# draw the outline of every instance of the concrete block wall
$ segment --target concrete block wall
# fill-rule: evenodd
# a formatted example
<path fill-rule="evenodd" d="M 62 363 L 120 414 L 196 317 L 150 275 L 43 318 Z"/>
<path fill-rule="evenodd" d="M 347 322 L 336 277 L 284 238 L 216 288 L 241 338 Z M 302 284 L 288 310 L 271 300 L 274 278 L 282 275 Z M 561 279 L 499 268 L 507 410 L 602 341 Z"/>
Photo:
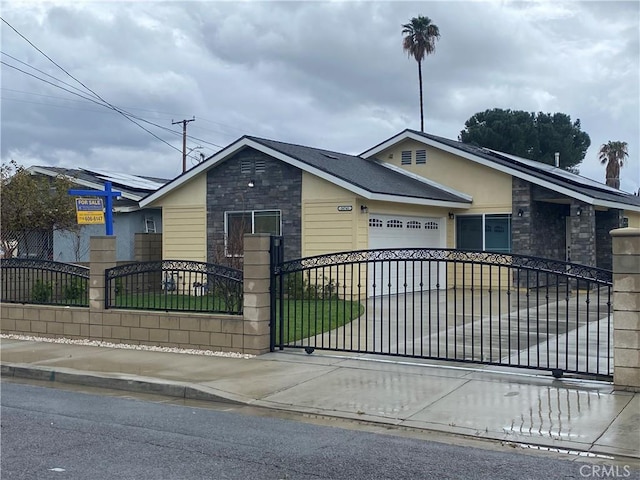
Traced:
<path fill-rule="evenodd" d="M 134 236 L 134 257 L 136 262 L 157 261 L 162 260 L 162 233 L 136 233 Z"/>
<path fill-rule="evenodd" d="M 244 316 L 234 315 L 113 309 L 105 310 L 105 270 L 116 265 L 115 256 L 116 238 L 105 236 L 91 238 L 89 293 L 89 307 L 66 307 L 43 305 L 2 304 L 0 312 L 0 327 L 3 333 L 23 334 L 36 336 L 96 340 L 119 343 L 202 349 L 257 354 L 268 353 L 270 346 L 269 235 L 247 235 L 245 239 L 246 260 L 244 269 L 245 287 Z"/>
<path fill-rule="evenodd" d="M 1 329 L 3 333 L 11 333 L 46 337 L 97 340 L 113 343 L 119 343 L 228 351 L 248 353 L 244 350 L 243 317 L 227 315 L 196 314 L 126 310 L 109 310 L 102 312 L 89 312 L 88 308 L 5 304 L 2 309 Z"/>
<path fill-rule="evenodd" d="M 640 391 L 640 228 L 622 228 L 611 231 L 613 243 L 613 291 L 614 387 L 621 390 Z"/>

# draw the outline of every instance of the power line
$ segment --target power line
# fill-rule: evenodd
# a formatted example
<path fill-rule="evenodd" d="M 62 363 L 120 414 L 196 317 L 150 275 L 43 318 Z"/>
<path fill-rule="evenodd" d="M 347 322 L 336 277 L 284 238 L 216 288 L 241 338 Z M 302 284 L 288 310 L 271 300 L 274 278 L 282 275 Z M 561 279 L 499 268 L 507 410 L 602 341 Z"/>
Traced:
<path fill-rule="evenodd" d="M 103 103 L 97 101 L 89 97 L 80 94 L 55 84 L 45 79 L 43 79 L 29 72 L 27 72 L 19 68 L 0 60 L 0 64 L 7 66 L 46 83 L 80 97 L 84 99 L 105 107 L 109 108 L 124 116 L 126 118 L 160 141 L 164 143 L 176 151 L 180 152 L 180 149 L 172 145 L 149 130 L 128 116 L 117 108 L 111 105 L 107 102 L 101 99 Z M 179 134 L 179 132 L 171 131 L 174 133 Z"/>
<path fill-rule="evenodd" d="M 61 83 L 80 92 L 85 93 L 80 89 L 68 83 L 33 66 L 3 51 L 0 51 L 1 54 L 6 56 L 17 62 L 24 65 Z"/>
<path fill-rule="evenodd" d="M 31 73 L 2 61 L 0 61 L 3 64 L 18 71 L 50 85 L 77 96 L 85 100 L 106 108 L 114 110 L 107 105 L 94 99 L 72 91 L 41 78 Z M 142 122 L 152 125 L 175 135 L 180 135 L 180 132 L 171 129 L 165 126 L 156 123 L 133 114 L 123 109 L 120 109 L 126 114 Z M 75 100 L 60 96 L 46 95 L 35 93 L 16 90 L 3 87 L 0 89 L 4 90 L 51 98 L 57 98 L 69 101 L 82 101 L 80 100 Z M 76 107 L 65 107 L 61 105 L 57 105 L 38 102 L 30 102 L 26 100 L 8 98 L 7 100 L 58 107 L 63 108 L 78 108 Z M 188 139 L 193 140 L 219 148 L 223 148 L 222 146 L 187 134 Z M 170 146 L 178 151 L 181 151 L 175 147 Z M 88 110 L 96 112 L 98 110 Z"/>
<path fill-rule="evenodd" d="M 119 109 L 107 101 L 94 91 L 78 79 L 57 63 L 36 46 L 27 38 L 23 35 L 8 22 L 4 18 L 0 17 L 0 19 L 29 44 L 66 74 L 80 84 L 87 90 L 115 111 L 123 116 L 128 120 L 132 122 L 157 139 L 179 152 L 180 150 L 167 142 L 128 116 Z"/>
<path fill-rule="evenodd" d="M 170 115 L 168 113 L 164 112 L 136 107 L 123 107 L 121 110 L 136 119 L 173 133 L 179 135 L 180 133 L 129 112 L 129 110 L 139 110 L 166 115 Z M 0 90 L 9 91 L 19 93 L 50 98 L 57 98 L 72 101 L 81 102 L 81 100 L 75 100 L 60 96 L 39 94 L 38 93 L 12 89 L 4 87 L 0 87 Z M 188 134 L 187 138 L 219 148 L 224 148 L 223 146 Z M 84 99 L 108 108 L 108 106 L 96 101 L 73 92 L 68 92 L 79 96 Z M 30 103 L 54 106 L 59 106 L 57 105 L 34 102 L 29 102 L 25 100 L 21 100 L 8 98 L 8 100 L 21 101 L 26 103 Z M 40 80 L 44 80 L 27 72 L 23 72 Z M 204 129 L 197 127 L 192 128 L 197 128 L 206 132 L 211 130 Z M 54 86 L 58 88 L 63 88 L 51 83 Z M 209 121 L 209 123 L 217 123 L 215 122 Z M 66 107 L 70 109 L 75 107 Z M 9 65 L 12 68 L 17 68 Z"/>
<path fill-rule="evenodd" d="M 119 108 L 114 106 L 70 73 L 40 49 L 8 22 L 0 16 L 1 20 L 36 50 L 66 74 L 81 85 L 94 96 L 104 102 L 103 106 L 107 106 L 123 116 L 145 131 L 172 148 L 178 151 L 180 150 L 162 139 L 132 119 L 135 118 L 160 128 L 166 128 L 159 125 L 136 116 Z M 66 85 L 79 91 L 79 89 L 49 74 L 15 58 L 3 51 L 2 53 L 17 61 Z M 46 82 L 52 85 L 79 96 L 84 99 L 100 104 L 92 99 L 67 90 L 50 82 Z M 189 136 L 189 138 L 220 148 L 224 148 L 214 143 L 203 140 L 193 136 Z M 8 66 L 40 80 L 47 81 L 6 63 L 1 62 Z M 171 133 L 178 133 L 168 129 Z M 218 123 L 208 120 L 206 120 L 212 123 Z"/>

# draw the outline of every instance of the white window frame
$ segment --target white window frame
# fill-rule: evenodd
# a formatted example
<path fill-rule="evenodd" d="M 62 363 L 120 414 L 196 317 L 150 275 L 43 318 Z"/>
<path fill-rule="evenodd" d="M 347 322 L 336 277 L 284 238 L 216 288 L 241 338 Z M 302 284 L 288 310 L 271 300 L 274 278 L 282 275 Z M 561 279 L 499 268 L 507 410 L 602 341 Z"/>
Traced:
<path fill-rule="evenodd" d="M 513 252 L 512 223 L 512 216 L 511 212 L 497 212 L 495 213 L 479 213 L 456 215 L 456 220 L 454 223 L 454 232 L 455 248 L 458 249 L 458 223 L 457 218 L 470 217 L 476 217 L 480 216 L 482 220 L 481 230 L 482 234 L 482 252 L 509 254 Z M 510 245 L 509 252 L 501 252 L 494 250 L 486 251 L 486 216 L 492 217 L 499 216 L 503 216 L 509 218 L 509 243 Z"/>
<path fill-rule="evenodd" d="M 282 235 L 282 210 L 278 209 L 266 209 L 262 210 L 247 210 L 225 211 L 224 214 L 224 237 L 225 255 L 228 257 L 242 257 L 244 254 L 233 254 L 228 252 L 229 234 L 228 230 L 229 226 L 229 215 L 238 214 L 243 214 L 245 215 L 250 214 L 251 218 L 251 234 L 255 233 L 255 213 L 271 212 L 276 213 L 279 219 L 278 226 L 279 232 L 273 235 Z"/>

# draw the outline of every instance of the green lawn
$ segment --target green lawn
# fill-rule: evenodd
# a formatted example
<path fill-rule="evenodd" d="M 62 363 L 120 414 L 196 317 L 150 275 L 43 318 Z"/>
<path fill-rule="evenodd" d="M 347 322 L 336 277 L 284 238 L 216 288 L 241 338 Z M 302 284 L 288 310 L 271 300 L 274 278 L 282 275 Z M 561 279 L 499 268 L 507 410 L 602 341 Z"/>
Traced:
<path fill-rule="evenodd" d="M 154 293 L 132 294 L 120 294 L 116 295 L 113 307 L 126 308 L 166 310 L 223 313 L 235 312 L 240 309 L 240 305 L 231 301 L 230 303 L 225 297 L 211 295 L 197 296 L 158 292 Z"/>
<path fill-rule="evenodd" d="M 358 302 L 345 301 L 338 298 L 322 300 L 284 300 L 284 343 L 287 344 L 328 331 L 349 323 L 363 313 L 364 307 Z M 238 309 L 235 304 L 228 305 L 224 298 L 211 295 L 195 296 L 176 294 L 166 294 L 160 292 L 141 294 L 117 294 L 112 306 L 120 308 L 152 309 L 159 310 L 222 313 L 234 312 Z M 280 315 L 280 305 L 276 304 L 276 338 L 279 343 Z"/>
<path fill-rule="evenodd" d="M 364 313 L 364 307 L 358 302 L 345 301 L 338 298 L 323 300 L 284 300 L 283 317 L 284 331 L 284 344 L 289 344 L 301 339 L 311 337 L 331 330 L 349 323 Z M 280 305 L 276 305 L 276 343 L 280 343 Z"/>

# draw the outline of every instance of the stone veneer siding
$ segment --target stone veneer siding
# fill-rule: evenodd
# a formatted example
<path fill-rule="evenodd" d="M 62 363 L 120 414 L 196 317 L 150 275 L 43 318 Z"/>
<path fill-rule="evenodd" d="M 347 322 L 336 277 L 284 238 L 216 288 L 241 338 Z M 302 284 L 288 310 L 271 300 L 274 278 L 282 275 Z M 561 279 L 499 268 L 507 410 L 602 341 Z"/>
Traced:
<path fill-rule="evenodd" d="M 571 247 L 570 258 L 571 262 L 592 266 L 596 266 L 596 241 L 595 237 L 596 227 L 596 217 L 594 207 L 572 199 L 570 209 L 571 213 L 569 222 L 570 228 Z M 578 209 L 580 209 L 580 215 L 578 215 Z"/>
<path fill-rule="evenodd" d="M 281 210 L 282 234 L 284 238 L 284 259 L 300 258 L 301 254 L 301 204 L 302 174 L 301 170 L 251 148 L 246 148 L 207 173 L 207 258 L 210 263 L 221 263 L 219 257 L 224 253 L 224 224 L 226 211 L 273 210 Z M 253 163 L 257 160 L 265 163 L 265 171 L 261 173 L 241 173 L 241 164 L 243 160 Z M 253 180 L 256 185 L 252 188 L 248 187 L 249 180 Z"/>
<path fill-rule="evenodd" d="M 570 213 L 567 205 L 535 201 L 536 197 L 544 196 L 547 190 L 515 177 L 512 177 L 512 204 L 513 208 L 512 219 L 512 253 L 517 254 L 528 255 L 549 258 L 557 260 L 565 260 L 565 218 Z M 519 218 L 518 213 L 521 208 L 524 214 Z"/>
<path fill-rule="evenodd" d="M 595 241 L 596 247 L 596 266 L 603 269 L 612 270 L 612 257 L 610 252 L 612 251 L 612 238 L 610 231 L 622 227 L 623 211 L 621 210 L 611 209 L 607 211 L 595 211 L 596 217 L 595 221 L 596 227 Z"/>
<path fill-rule="evenodd" d="M 567 197 L 560 194 L 512 176 L 512 229 L 513 253 L 554 259 L 565 261 L 567 237 L 570 237 L 570 261 L 576 263 L 608 269 L 611 269 L 611 238 L 609 231 L 621 225 L 621 210 L 596 211 L 593 206 Z M 569 201 L 570 204 L 557 203 L 559 200 Z M 518 212 L 522 208 L 523 216 L 518 218 Z"/>

